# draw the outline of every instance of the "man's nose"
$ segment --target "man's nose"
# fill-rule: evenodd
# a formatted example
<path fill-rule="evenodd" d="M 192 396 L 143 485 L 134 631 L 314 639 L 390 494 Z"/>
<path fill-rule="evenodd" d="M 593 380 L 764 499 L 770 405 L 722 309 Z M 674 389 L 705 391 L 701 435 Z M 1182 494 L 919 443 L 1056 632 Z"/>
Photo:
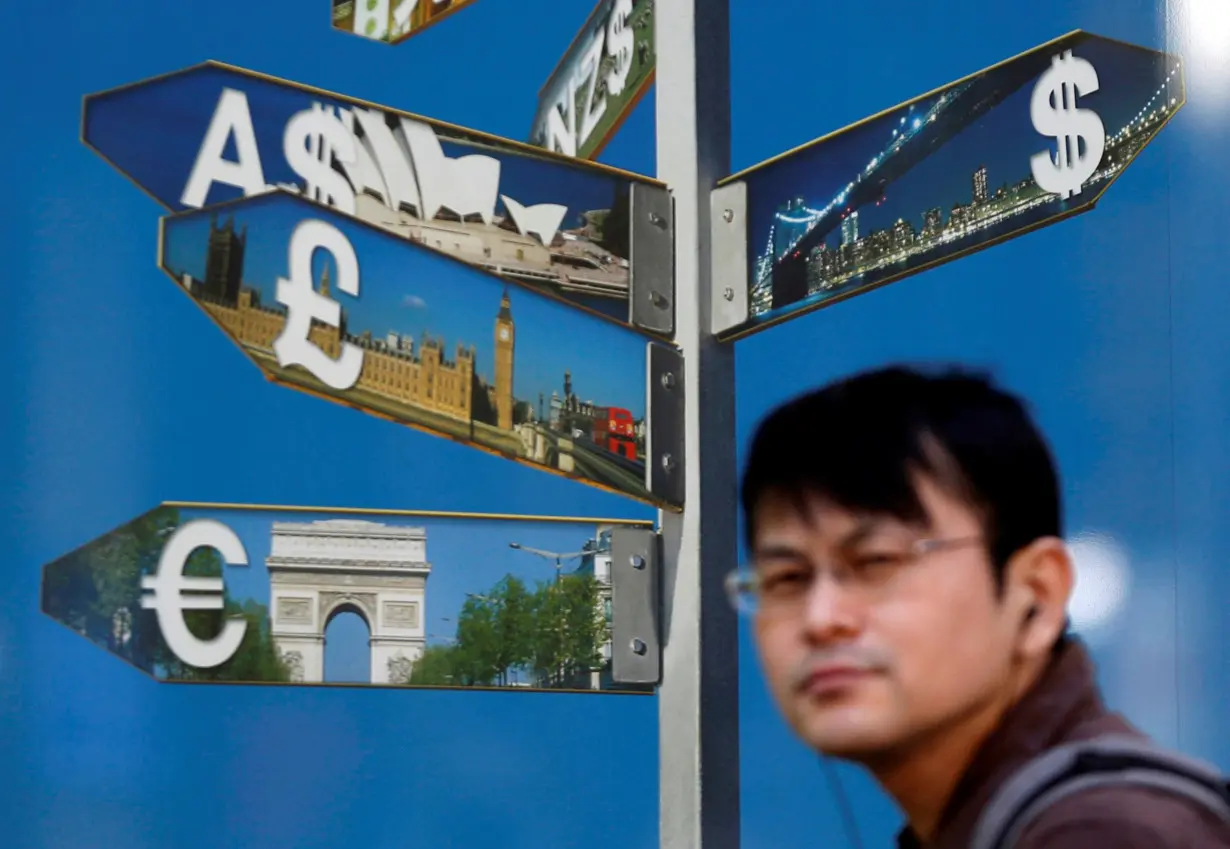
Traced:
<path fill-rule="evenodd" d="M 862 615 L 862 606 L 849 583 L 837 580 L 829 571 L 817 571 L 805 595 L 802 613 L 804 628 L 811 640 L 822 643 L 846 637 L 858 630 Z"/>

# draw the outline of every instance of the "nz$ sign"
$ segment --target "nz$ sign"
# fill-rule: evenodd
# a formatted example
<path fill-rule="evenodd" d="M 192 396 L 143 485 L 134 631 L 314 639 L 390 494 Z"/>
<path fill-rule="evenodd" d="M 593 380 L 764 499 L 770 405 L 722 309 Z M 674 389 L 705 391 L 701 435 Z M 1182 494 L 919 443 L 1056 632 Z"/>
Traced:
<path fill-rule="evenodd" d="M 541 91 L 530 139 L 533 144 L 571 156 L 590 160 L 597 156 L 654 80 L 655 58 L 653 31 L 653 0 L 600 0 Z"/>

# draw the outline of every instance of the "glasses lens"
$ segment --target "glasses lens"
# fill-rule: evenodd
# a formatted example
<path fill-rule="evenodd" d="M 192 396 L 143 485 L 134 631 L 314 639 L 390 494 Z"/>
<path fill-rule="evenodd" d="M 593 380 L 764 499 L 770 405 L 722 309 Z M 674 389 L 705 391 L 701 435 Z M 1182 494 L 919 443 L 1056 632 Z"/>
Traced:
<path fill-rule="evenodd" d="M 736 570 L 728 575 L 725 582 L 725 587 L 729 601 L 734 609 L 739 613 L 747 615 L 753 614 L 756 610 L 757 605 L 756 588 L 753 574 L 740 570 Z"/>

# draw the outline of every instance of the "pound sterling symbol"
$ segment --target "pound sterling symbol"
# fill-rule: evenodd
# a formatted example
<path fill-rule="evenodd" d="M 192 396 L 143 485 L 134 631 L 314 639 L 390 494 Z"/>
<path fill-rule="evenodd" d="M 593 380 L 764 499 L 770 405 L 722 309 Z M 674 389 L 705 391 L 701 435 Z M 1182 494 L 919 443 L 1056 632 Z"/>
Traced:
<path fill-rule="evenodd" d="M 1039 187 L 1064 199 L 1080 193 L 1084 183 L 1097 169 L 1105 149 L 1105 126 L 1096 111 L 1076 107 L 1076 95 L 1088 95 L 1100 89 L 1097 74 L 1092 64 L 1068 50 L 1052 58 L 1052 64 L 1036 83 L 1030 100 L 1030 116 L 1034 127 L 1040 134 L 1055 137 L 1057 142 L 1057 151 L 1053 158 L 1049 150 L 1036 153 L 1030 159 L 1033 176 Z M 1085 150 L 1081 154 L 1079 140 L 1084 138 Z"/>
<path fill-rule="evenodd" d="M 313 319 L 333 328 L 341 327 L 341 309 L 340 304 L 328 296 L 328 265 L 322 277 L 322 293 L 314 289 L 311 268 L 312 257 L 317 248 L 322 248 L 336 260 L 339 289 L 352 296 L 359 296 L 359 266 L 353 246 L 342 232 L 329 223 L 319 220 L 308 220 L 300 223 L 293 232 L 288 249 L 289 277 L 277 279 L 276 299 L 288 309 L 286 323 L 272 346 L 281 366 L 301 365 L 330 387 L 339 391 L 351 388 L 358 380 L 363 364 L 363 350 L 350 342 L 340 341 L 340 354 L 335 360 L 309 338 Z"/>
<path fill-rule="evenodd" d="M 185 610 L 220 610 L 224 608 L 224 586 L 222 577 L 190 577 L 183 574 L 190 555 L 198 548 L 212 548 L 220 554 L 227 565 L 247 566 L 248 558 L 242 543 L 230 528 L 214 520 L 203 519 L 188 522 L 174 532 L 161 553 L 156 574 L 142 576 L 141 608 L 155 610 L 162 636 L 168 647 L 179 660 L 191 667 L 205 669 L 217 667 L 231 659 L 238 650 L 246 633 L 247 621 L 241 616 L 228 619 L 219 634 L 211 640 L 201 640 L 188 629 L 184 616 Z"/>

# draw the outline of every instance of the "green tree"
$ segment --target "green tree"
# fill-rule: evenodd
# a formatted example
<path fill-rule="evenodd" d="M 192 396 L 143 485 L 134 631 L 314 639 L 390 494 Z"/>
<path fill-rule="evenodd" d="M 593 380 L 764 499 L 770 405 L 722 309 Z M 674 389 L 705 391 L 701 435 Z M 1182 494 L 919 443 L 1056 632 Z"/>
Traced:
<path fill-rule="evenodd" d="M 497 626 L 497 605 L 488 595 L 470 595 L 458 615 L 456 635 L 456 672 L 464 685 L 489 685 L 494 683 L 500 671 L 500 653 Z"/>
<path fill-rule="evenodd" d="M 551 687 L 571 686 L 582 675 L 602 665 L 601 647 L 605 639 L 605 622 L 599 603 L 598 583 L 591 575 L 567 575 L 554 582 L 540 584 L 534 598 L 535 635 L 533 641 L 531 666 L 541 685 Z"/>
<path fill-rule="evenodd" d="M 508 574 L 485 593 L 470 595 L 459 614 L 456 635 L 455 672 L 465 684 L 507 686 L 511 670 L 528 665 L 532 658 L 535 627 L 533 597 L 518 577 Z"/>
<path fill-rule="evenodd" d="M 228 598 L 222 611 L 191 611 L 185 615 L 190 630 L 199 637 L 208 639 L 220 632 L 226 619 L 241 616 L 246 620 L 247 626 L 239 648 L 230 660 L 212 669 L 200 669 L 178 664 L 176 679 L 191 681 L 284 683 L 289 680 L 289 671 L 280 656 L 272 638 L 267 606 L 249 599 L 240 604 Z"/>
<path fill-rule="evenodd" d="M 509 573 L 488 594 L 495 606 L 496 660 L 499 684 L 507 685 L 510 670 L 528 665 L 532 659 L 534 630 L 533 599 L 522 580 Z"/>
<path fill-rule="evenodd" d="M 405 683 L 412 685 L 425 686 L 455 685 L 463 683 L 458 670 L 458 649 L 452 645 L 442 646 L 428 646 L 415 664 L 409 677 Z"/>
<path fill-rule="evenodd" d="M 565 671 L 570 681 L 581 675 L 586 675 L 602 666 L 602 647 L 607 635 L 605 616 L 600 601 L 599 584 L 592 575 L 571 575 L 560 581 L 565 599 Z M 587 680 L 580 686 L 589 687 Z"/>
<path fill-rule="evenodd" d="M 154 572 L 162 549 L 170 535 L 180 524 L 179 510 L 172 507 L 159 507 L 48 565 L 45 570 L 42 591 L 43 612 L 87 638 L 150 673 L 169 655 L 162 641 L 154 613 L 141 608 L 140 576 Z M 118 639 L 114 624 L 121 615 L 127 621 L 127 634 Z"/>
<path fill-rule="evenodd" d="M 141 576 L 155 573 L 162 550 L 172 533 L 183 523 L 178 508 L 160 507 L 52 563 L 45 570 L 42 595 L 43 611 L 72 629 L 151 674 L 174 680 L 256 681 L 275 682 L 288 680 L 287 671 L 279 658 L 270 633 L 267 607 L 251 601 L 240 604 L 226 595 L 223 610 L 186 610 L 185 623 L 194 635 L 207 639 L 219 633 L 224 617 L 241 615 L 250 623 L 240 648 L 226 664 L 211 670 L 190 669 L 175 657 L 163 641 L 154 611 L 141 608 Z M 223 563 L 218 553 L 210 549 L 196 549 L 185 566 L 187 576 L 222 576 Z M 127 639 L 117 639 L 115 623 L 121 616 L 127 624 Z"/>

